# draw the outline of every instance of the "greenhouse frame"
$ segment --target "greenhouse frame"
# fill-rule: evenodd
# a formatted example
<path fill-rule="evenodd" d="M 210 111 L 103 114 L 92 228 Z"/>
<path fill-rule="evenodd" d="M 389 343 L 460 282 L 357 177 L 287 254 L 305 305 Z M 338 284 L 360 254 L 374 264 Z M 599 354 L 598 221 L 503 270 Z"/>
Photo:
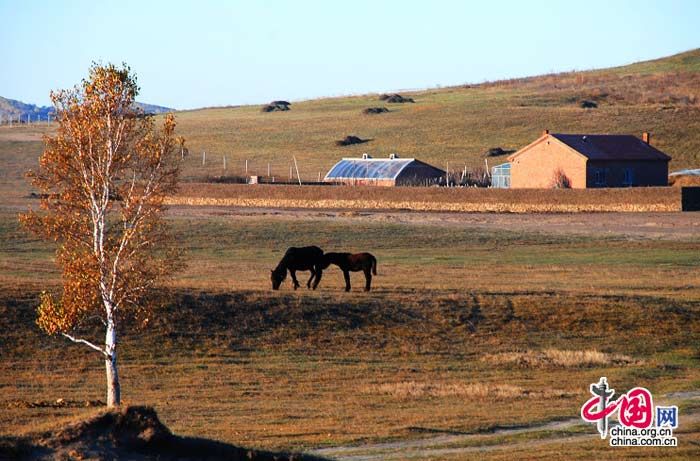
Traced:
<path fill-rule="evenodd" d="M 373 158 L 366 154 L 360 158 L 343 158 L 332 167 L 324 178 L 324 182 L 352 185 L 399 186 L 427 186 L 445 183 L 445 171 L 413 158 L 400 158 L 394 154 L 387 158 Z"/>
<path fill-rule="evenodd" d="M 511 170 L 511 163 L 507 162 L 507 163 L 500 164 L 492 167 L 491 172 L 491 186 L 494 188 L 510 188 Z"/>

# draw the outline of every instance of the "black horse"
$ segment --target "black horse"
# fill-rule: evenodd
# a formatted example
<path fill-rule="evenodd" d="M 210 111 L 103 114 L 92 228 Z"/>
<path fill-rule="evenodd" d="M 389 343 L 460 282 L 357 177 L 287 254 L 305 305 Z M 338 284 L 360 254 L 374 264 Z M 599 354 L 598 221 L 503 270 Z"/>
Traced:
<path fill-rule="evenodd" d="M 313 286 L 315 290 L 321 280 L 323 267 L 321 267 L 323 250 L 315 246 L 310 246 L 306 247 L 292 247 L 288 248 L 283 257 L 275 269 L 271 271 L 272 290 L 277 290 L 286 277 L 288 270 L 291 275 L 295 291 L 300 285 L 296 278 L 296 271 L 311 271 L 311 276 L 307 283 L 307 288 L 311 288 L 312 281 L 314 281 Z"/>
<path fill-rule="evenodd" d="M 337 265 L 343 272 L 346 284 L 345 291 L 350 291 L 351 288 L 349 272 L 363 271 L 366 279 L 365 291 L 370 291 L 371 287 L 372 274 L 377 275 L 376 266 L 377 268 L 377 260 L 371 253 L 359 253 L 355 254 L 347 253 L 336 253 L 330 252 L 324 254 L 322 257 L 321 269 L 325 269 L 331 264 Z"/>

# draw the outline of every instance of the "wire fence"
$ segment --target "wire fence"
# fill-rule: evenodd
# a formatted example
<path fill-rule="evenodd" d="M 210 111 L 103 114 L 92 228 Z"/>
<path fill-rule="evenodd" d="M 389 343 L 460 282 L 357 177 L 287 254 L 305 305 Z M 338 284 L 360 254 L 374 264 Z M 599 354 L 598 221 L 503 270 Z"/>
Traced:
<path fill-rule="evenodd" d="M 7 126 L 38 125 L 49 125 L 55 121 L 55 117 L 52 113 L 44 114 L 12 114 L 0 113 L 0 126 Z"/>

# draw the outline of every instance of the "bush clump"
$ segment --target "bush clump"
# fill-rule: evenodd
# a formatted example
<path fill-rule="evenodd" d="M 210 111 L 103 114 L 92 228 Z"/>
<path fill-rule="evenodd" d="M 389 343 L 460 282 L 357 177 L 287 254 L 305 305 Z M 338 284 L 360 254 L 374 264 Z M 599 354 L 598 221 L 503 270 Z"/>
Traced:
<path fill-rule="evenodd" d="M 371 107 L 363 110 L 364 115 L 365 114 L 377 114 L 386 113 L 390 111 L 385 107 Z"/>
<path fill-rule="evenodd" d="M 290 110 L 291 103 L 287 101 L 279 100 L 278 101 L 274 101 L 262 107 L 261 110 L 262 112 L 285 111 Z"/>
<path fill-rule="evenodd" d="M 506 150 L 500 147 L 495 147 L 487 150 L 485 154 L 486 157 L 496 157 L 510 154 L 516 151 L 512 150 Z"/>
<path fill-rule="evenodd" d="M 345 146 L 365 143 L 370 141 L 368 140 L 370 139 L 362 139 L 358 137 L 353 135 L 348 135 L 350 136 L 347 136 L 341 140 L 336 141 L 336 145 L 339 146 Z"/>
<path fill-rule="evenodd" d="M 382 94 L 378 99 L 390 103 L 414 103 L 414 98 L 404 97 L 399 94 L 395 93 L 393 94 Z"/>

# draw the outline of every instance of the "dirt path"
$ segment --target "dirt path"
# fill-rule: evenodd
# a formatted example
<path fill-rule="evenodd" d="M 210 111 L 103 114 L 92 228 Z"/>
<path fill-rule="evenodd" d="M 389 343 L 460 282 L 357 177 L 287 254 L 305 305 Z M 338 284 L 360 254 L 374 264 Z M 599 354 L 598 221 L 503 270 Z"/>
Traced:
<path fill-rule="evenodd" d="M 174 216 L 201 217 L 221 216 L 242 219 L 256 219 L 261 218 L 289 220 L 293 219 L 374 222 L 491 229 L 548 233 L 553 234 L 572 234 L 600 236 L 617 236 L 638 239 L 652 239 L 679 240 L 700 238 L 700 213 L 665 212 L 651 213 L 457 213 L 431 212 L 391 211 L 357 211 L 259 208 L 205 207 L 173 206 L 168 212 Z"/>
<path fill-rule="evenodd" d="M 447 212 L 379 211 L 316 210 L 304 209 L 248 208 L 216 206 L 171 206 L 167 211 L 170 216 L 194 218 L 224 217 L 245 220 L 265 219 L 330 221 L 337 222 L 368 222 L 416 225 L 432 225 L 450 228 L 475 228 L 566 235 L 577 235 L 627 238 L 631 239 L 700 240 L 700 212 L 598 213 L 469 213 Z M 27 198 L 22 198 L 21 203 L 7 203 L 0 205 L 0 212 L 15 213 L 27 210 Z"/>
<path fill-rule="evenodd" d="M 568 420 L 548 422 L 522 427 L 497 429 L 488 433 L 456 434 L 443 435 L 411 440 L 348 446 L 341 446 L 316 449 L 309 453 L 341 461 L 366 461 L 419 458 L 421 459 L 481 452 L 489 452 L 503 450 L 517 450 L 528 449 L 555 443 L 561 444 L 584 441 L 600 442 L 600 438 L 592 425 L 585 423 L 579 418 L 573 418 Z M 700 391 L 669 394 L 663 396 L 657 403 L 668 404 L 667 400 L 700 400 Z M 700 412 L 686 413 L 681 412 L 678 419 L 683 426 L 700 422 Z M 532 433 L 534 440 L 503 442 L 498 438 Z M 584 426 L 591 426 L 591 431 L 578 434 L 557 433 L 554 431 L 565 431 Z"/>

